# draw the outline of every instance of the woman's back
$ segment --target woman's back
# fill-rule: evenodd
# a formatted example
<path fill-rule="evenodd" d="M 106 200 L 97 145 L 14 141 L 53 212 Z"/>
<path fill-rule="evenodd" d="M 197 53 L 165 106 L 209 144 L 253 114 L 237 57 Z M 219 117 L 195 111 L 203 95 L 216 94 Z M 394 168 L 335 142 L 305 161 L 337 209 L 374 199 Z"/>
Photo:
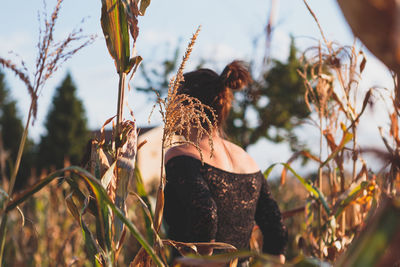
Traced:
<path fill-rule="evenodd" d="M 230 142 L 219 137 L 214 137 L 213 140 L 212 149 L 207 138 L 203 138 L 199 143 L 199 147 L 201 150 L 202 155 L 199 154 L 198 150 L 193 146 L 189 144 L 182 145 L 173 147 L 167 151 L 165 158 L 165 162 L 168 162 L 171 158 L 182 155 L 190 156 L 197 159 L 201 160 L 201 156 L 202 156 L 204 162 L 225 171 L 235 173 L 245 174 L 259 172 L 259 167 L 251 157 L 240 147 Z"/>
<path fill-rule="evenodd" d="M 261 188 L 263 178 L 260 172 L 245 174 L 231 173 L 207 164 L 202 165 L 201 161 L 190 156 L 182 155 L 170 159 L 166 165 L 167 183 L 165 190 L 166 199 L 165 206 L 165 218 L 169 228 L 169 236 L 177 240 L 189 242 L 201 241 L 206 242 L 214 240 L 231 244 L 242 249 L 247 248 L 253 226 L 257 203 Z"/>
<path fill-rule="evenodd" d="M 271 197 L 265 179 L 259 170 L 252 173 L 238 173 L 230 172 L 200 161 L 192 156 L 183 154 L 168 159 L 166 166 L 167 182 L 165 190 L 165 210 L 164 214 L 166 222 L 169 228 L 168 233 L 170 239 L 186 242 L 208 242 L 212 240 L 229 243 L 240 249 L 248 249 L 252 229 L 256 221 L 264 235 L 264 251 L 273 254 L 281 254 L 287 239 L 287 234 L 282 224 L 279 209 L 276 203 Z"/>

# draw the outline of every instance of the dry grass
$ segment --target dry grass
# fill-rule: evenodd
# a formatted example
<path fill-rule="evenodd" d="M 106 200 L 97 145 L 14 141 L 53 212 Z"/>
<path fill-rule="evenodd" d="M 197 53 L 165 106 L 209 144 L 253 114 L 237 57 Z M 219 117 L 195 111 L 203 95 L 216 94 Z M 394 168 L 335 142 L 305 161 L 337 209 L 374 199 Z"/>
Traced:
<path fill-rule="evenodd" d="M 9 69 L 17 75 L 26 86 L 31 99 L 31 103 L 29 109 L 27 119 L 17 155 L 11 176 L 9 185 L 7 190 L 9 198 L 6 199 L 4 207 L 6 207 L 8 203 L 13 196 L 13 191 L 22 156 L 23 151 L 28 134 L 30 123 L 35 121 L 37 112 L 37 101 L 40 93 L 47 81 L 58 69 L 64 63 L 80 50 L 93 42 L 94 36 L 86 36 L 81 34 L 81 29 L 72 31 L 64 40 L 57 42 L 53 38 L 56 23 L 63 0 L 58 0 L 56 5 L 50 17 L 47 16 L 46 11 L 44 11 L 44 19 L 43 24 L 39 30 L 39 38 L 37 46 L 37 54 L 35 70 L 30 74 L 23 60 L 21 60 L 20 65 L 13 63 L 11 60 L 0 57 L 0 64 Z M 7 225 L 7 213 L 3 213 L 1 217 L 0 236 L 0 241 L 1 245 L 0 252 L 0 262 L 2 262 L 5 237 Z M 41 23 L 39 15 L 39 22 Z"/>
<path fill-rule="evenodd" d="M 211 132 L 215 129 L 216 125 L 208 118 L 205 111 L 210 111 L 212 115 L 216 118 L 214 111 L 208 106 L 201 103 L 198 99 L 179 92 L 181 85 L 184 81 L 183 72 L 185 65 L 189 58 L 198 35 L 200 31 L 200 26 L 193 36 L 189 44 L 180 66 L 175 77 L 171 79 L 166 99 L 162 99 L 159 97 L 157 101 L 164 125 L 163 138 L 163 149 L 179 144 L 186 143 L 190 144 L 196 147 L 202 157 L 201 151 L 198 145 L 201 138 L 205 135 L 209 136 L 209 142 L 212 149 L 212 143 Z M 197 138 L 194 142 L 189 139 L 192 132 L 191 128 L 196 129 Z M 178 141 L 174 140 L 174 136 L 180 136 L 184 137 L 185 141 Z M 203 127 L 206 123 L 207 127 Z"/>
<path fill-rule="evenodd" d="M 368 163 L 363 159 L 358 142 L 358 126 L 364 112 L 371 101 L 376 89 L 372 88 L 363 92 L 360 83 L 367 61 L 363 52 L 354 44 L 350 46 L 344 46 L 328 41 L 315 14 L 305 0 L 304 2 L 320 30 L 323 42 L 306 50 L 303 57 L 304 70 L 298 73 L 303 79 L 307 89 L 305 96 L 305 101 L 311 113 L 310 119 L 317 129 L 320 135 L 319 150 L 317 156 L 305 151 L 300 151 L 289 160 L 289 164 L 300 155 L 308 157 L 319 165 L 316 180 L 309 179 L 310 183 L 321 191 L 329 206 L 324 209 L 321 201 L 308 197 L 305 201 L 305 227 L 298 242 L 299 247 L 305 254 L 332 261 L 349 246 L 355 236 L 363 227 L 366 218 L 372 215 L 375 210 L 375 203 L 379 203 L 381 197 L 381 186 L 378 182 L 379 176 L 369 171 Z M 392 124 L 390 134 L 396 141 L 398 138 L 397 115 L 390 114 Z M 397 180 L 398 172 L 397 168 L 390 168 L 390 182 L 386 187 L 388 193 Z M 393 159 L 399 156 L 395 153 L 391 153 L 397 149 L 388 149 L 390 156 L 384 157 Z M 396 109 L 394 100 L 392 106 Z"/>

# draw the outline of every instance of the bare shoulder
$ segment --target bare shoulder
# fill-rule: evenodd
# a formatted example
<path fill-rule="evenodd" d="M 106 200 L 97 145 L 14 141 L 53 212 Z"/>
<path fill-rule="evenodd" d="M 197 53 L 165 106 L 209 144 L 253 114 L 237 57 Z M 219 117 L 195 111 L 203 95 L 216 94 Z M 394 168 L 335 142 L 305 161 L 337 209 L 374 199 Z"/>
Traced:
<path fill-rule="evenodd" d="M 228 148 L 229 149 L 232 160 L 236 167 L 237 166 L 241 166 L 241 172 L 250 173 L 256 172 L 260 170 L 259 166 L 258 165 L 255 161 L 244 149 L 237 145 L 231 142 L 227 141 L 225 141 L 225 143 Z"/>
<path fill-rule="evenodd" d="M 175 157 L 183 155 L 190 156 L 196 158 L 198 158 L 198 152 L 196 156 L 196 151 L 191 148 L 190 146 L 184 145 L 180 145 L 176 146 L 169 148 L 165 154 L 165 156 L 164 158 L 166 163 L 171 159 Z"/>

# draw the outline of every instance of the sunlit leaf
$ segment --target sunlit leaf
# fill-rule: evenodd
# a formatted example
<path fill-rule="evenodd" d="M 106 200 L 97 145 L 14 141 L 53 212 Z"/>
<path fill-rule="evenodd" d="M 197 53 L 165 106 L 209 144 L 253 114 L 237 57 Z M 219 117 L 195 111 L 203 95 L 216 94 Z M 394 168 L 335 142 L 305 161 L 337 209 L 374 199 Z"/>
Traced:
<path fill-rule="evenodd" d="M 369 186 L 369 182 L 363 181 L 358 185 L 352 188 L 349 188 L 352 190 L 347 190 L 344 192 L 343 193 L 346 197 L 341 201 L 340 202 L 336 208 L 335 215 L 336 218 L 340 216 L 340 215 L 348 205 L 358 198 L 363 191 L 365 189 Z"/>
<path fill-rule="evenodd" d="M 130 54 L 130 44 L 128 27 L 127 20 L 124 7 L 120 0 L 102 0 L 101 21 L 102 30 L 105 37 L 106 42 L 108 50 L 114 60 L 116 67 L 118 73 L 126 72 L 129 64 Z"/>
<path fill-rule="evenodd" d="M 133 75 L 134 75 L 136 71 L 143 59 L 141 56 L 138 56 L 131 58 L 128 65 L 127 72 L 130 72 L 132 69 L 133 67 L 133 71 L 131 76 L 130 79 L 131 80 Z"/>
<path fill-rule="evenodd" d="M 114 162 L 108 169 L 105 173 L 101 179 L 101 183 L 105 189 L 107 188 L 111 180 L 113 179 L 114 175 L 114 169 L 116 165 L 116 162 Z"/>
<path fill-rule="evenodd" d="M 324 166 L 334 158 L 335 158 L 340 151 L 342 151 L 342 150 L 347 143 L 353 138 L 353 134 L 348 132 L 345 132 L 340 144 L 339 144 L 335 149 L 321 165 L 321 169 Z"/>
<path fill-rule="evenodd" d="M 316 156 L 312 155 L 309 151 L 305 150 L 301 150 L 293 154 L 286 163 L 287 164 L 290 166 L 291 163 L 300 156 L 303 156 L 307 158 L 315 161 L 319 163 L 321 163 L 321 162 Z M 285 182 L 286 180 L 286 175 L 287 169 L 285 168 L 282 169 L 281 178 L 281 184 L 282 186 Z"/>
<path fill-rule="evenodd" d="M 286 168 L 297 178 L 310 194 L 320 202 L 323 206 L 327 214 L 330 214 L 330 209 L 326 201 L 326 199 L 323 195 L 322 192 L 320 192 L 318 188 L 311 184 L 291 168 L 291 166 L 285 163 L 277 163 L 270 165 L 264 173 L 265 180 L 266 178 L 267 180 L 273 168 L 277 165 L 282 165 Z"/>
<path fill-rule="evenodd" d="M 312 210 L 313 200 L 311 198 L 307 198 L 306 201 L 305 210 L 304 208 L 305 214 L 305 223 L 307 227 L 311 226 L 312 223 L 314 219 L 314 214 Z"/>
<path fill-rule="evenodd" d="M 140 1 L 140 5 L 139 12 L 140 10 L 140 15 L 143 16 L 145 15 L 145 12 L 147 8 L 150 4 L 151 1 L 149 0 L 142 0 Z"/>

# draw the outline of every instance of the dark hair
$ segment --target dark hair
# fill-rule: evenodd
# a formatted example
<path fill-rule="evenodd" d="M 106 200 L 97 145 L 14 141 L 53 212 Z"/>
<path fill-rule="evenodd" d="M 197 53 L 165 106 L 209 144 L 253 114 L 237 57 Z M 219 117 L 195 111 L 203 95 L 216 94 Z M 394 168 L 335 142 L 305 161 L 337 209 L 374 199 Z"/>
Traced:
<path fill-rule="evenodd" d="M 219 75 L 213 70 L 203 68 L 195 71 L 189 72 L 184 74 L 184 80 L 179 93 L 183 93 L 196 98 L 202 103 L 211 107 L 216 112 L 217 117 L 215 122 L 214 118 L 211 114 L 211 112 L 207 112 L 208 118 L 219 126 L 223 125 L 227 118 L 232 105 L 233 95 L 233 91 L 238 91 L 242 89 L 252 81 L 250 73 L 241 61 L 233 61 L 224 68 L 223 72 Z"/>

